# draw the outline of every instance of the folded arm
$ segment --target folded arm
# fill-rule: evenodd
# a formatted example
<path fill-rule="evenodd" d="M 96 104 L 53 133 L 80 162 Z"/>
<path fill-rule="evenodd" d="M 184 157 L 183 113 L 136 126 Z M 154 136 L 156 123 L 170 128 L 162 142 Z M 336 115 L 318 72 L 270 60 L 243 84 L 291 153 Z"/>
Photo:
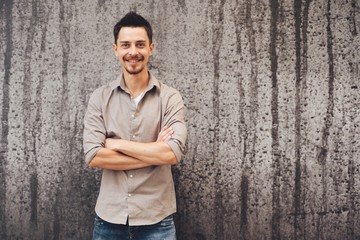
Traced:
<path fill-rule="evenodd" d="M 173 133 L 172 129 L 165 126 L 159 134 L 156 142 L 146 143 L 137 142 L 129 141 L 121 139 L 112 139 L 110 138 L 106 139 L 105 146 L 107 148 L 134 158 L 151 165 L 156 165 L 175 164 L 177 163 L 175 155 L 170 147 L 166 142 L 170 139 Z"/>
<path fill-rule="evenodd" d="M 151 164 L 144 162 L 132 157 L 123 154 L 112 150 L 107 148 L 101 148 L 96 154 L 94 158 L 89 162 L 89 166 L 91 167 L 95 167 L 104 169 L 115 170 L 129 170 L 141 168 L 150 166 Z"/>
<path fill-rule="evenodd" d="M 173 133 L 173 129 L 164 127 L 158 135 L 157 142 L 147 143 L 141 143 L 128 141 L 120 139 L 114 139 L 108 138 L 106 141 L 105 148 L 101 148 L 96 154 L 89 164 L 92 167 L 115 170 L 128 170 L 146 167 L 153 165 L 172 164 L 176 164 L 176 159 L 174 154 L 166 142 L 170 139 Z"/>

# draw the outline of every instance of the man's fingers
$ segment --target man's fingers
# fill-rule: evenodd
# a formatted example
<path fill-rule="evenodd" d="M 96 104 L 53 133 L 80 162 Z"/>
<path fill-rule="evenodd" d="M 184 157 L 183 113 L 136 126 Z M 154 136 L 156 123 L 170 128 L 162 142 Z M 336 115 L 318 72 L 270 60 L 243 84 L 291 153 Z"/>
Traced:
<path fill-rule="evenodd" d="M 166 140 L 168 140 L 172 137 L 173 131 L 172 129 L 171 131 L 167 132 L 164 136 L 163 138 Z"/>
<path fill-rule="evenodd" d="M 160 132 L 158 136 L 157 142 L 158 141 L 168 141 L 171 137 L 174 132 L 171 127 L 167 127 L 165 126 Z"/>

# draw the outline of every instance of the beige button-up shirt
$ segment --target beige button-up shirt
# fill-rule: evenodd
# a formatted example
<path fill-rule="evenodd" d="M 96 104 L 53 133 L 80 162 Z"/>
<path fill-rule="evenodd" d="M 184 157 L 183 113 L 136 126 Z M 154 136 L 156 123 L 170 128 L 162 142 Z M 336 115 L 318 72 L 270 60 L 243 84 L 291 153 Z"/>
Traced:
<path fill-rule="evenodd" d="M 83 138 L 84 144 L 85 161 L 89 163 L 104 144 L 106 138 L 119 138 L 132 141 L 143 142 L 155 142 L 160 131 L 165 126 L 172 127 L 174 132 L 172 138 L 167 142 L 173 151 L 178 161 L 180 161 L 184 151 L 187 132 L 184 119 L 184 106 L 182 98 L 178 91 L 158 81 L 154 76 L 150 74 L 149 84 L 141 101 L 136 105 L 129 92 L 122 77 L 95 90 L 90 98 L 84 120 L 84 134 Z M 98 216 L 111 223 L 126 224 L 128 217 L 130 226 L 155 224 L 176 211 L 176 202 L 174 184 L 170 165 L 161 165 L 126 171 L 103 170 L 100 190 L 95 209 Z"/>

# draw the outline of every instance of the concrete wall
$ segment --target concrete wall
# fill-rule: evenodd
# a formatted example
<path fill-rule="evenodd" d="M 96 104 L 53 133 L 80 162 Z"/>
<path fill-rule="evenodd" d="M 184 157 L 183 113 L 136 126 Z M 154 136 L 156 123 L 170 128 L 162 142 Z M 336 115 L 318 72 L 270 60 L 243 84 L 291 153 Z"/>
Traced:
<path fill-rule="evenodd" d="M 0 152 L 0 239 L 90 239 L 100 172 L 84 166 L 82 151 L 82 120 L 90 93 L 97 87 L 115 78 L 120 68 L 111 48 L 113 26 L 128 10 L 136 10 L 151 22 L 155 31 L 156 50 L 151 63 L 154 74 L 164 82 L 178 89 L 183 95 L 187 108 L 187 120 L 189 135 L 186 157 L 174 170 L 178 200 L 178 212 L 176 219 L 179 239 L 360 239 L 360 127 L 360 53 L 360 0 L 222 0 L 200 1 L 188 0 L 166 1 L 100 0 L 96 1 L 54 0 L 2 0 L 0 7 L 1 21 L 0 28 L 0 99 L 1 135 Z"/>

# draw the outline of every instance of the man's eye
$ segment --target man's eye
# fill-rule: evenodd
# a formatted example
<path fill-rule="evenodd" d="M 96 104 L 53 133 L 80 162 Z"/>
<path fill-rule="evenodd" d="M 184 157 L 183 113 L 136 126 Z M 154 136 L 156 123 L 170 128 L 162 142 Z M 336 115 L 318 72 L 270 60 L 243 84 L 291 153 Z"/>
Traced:
<path fill-rule="evenodd" d="M 138 42 L 137 47 L 141 48 L 145 47 L 145 44 L 143 43 L 139 43 Z"/>
<path fill-rule="evenodd" d="M 120 47 L 124 48 L 128 48 L 129 46 L 129 44 L 125 43 L 120 45 L 122 46 Z"/>

